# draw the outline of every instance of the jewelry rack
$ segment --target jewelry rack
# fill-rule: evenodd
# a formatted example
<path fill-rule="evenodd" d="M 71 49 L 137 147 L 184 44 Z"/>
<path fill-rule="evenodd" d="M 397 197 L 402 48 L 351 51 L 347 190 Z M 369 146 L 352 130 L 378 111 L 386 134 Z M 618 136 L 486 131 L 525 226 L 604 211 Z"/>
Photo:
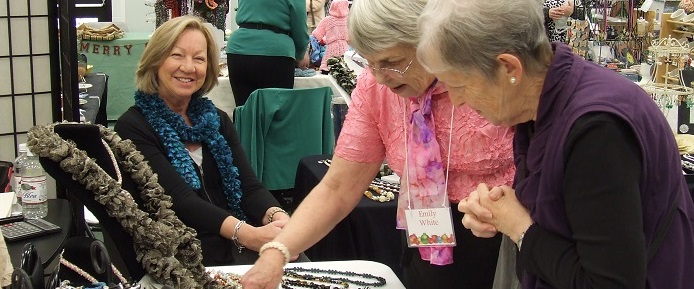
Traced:
<path fill-rule="evenodd" d="M 694 103 L 692 100 L 693 89 L 689 87 L 682 85 L 680 79 L 672 79 L 666 76 L 670 71 L 683 69 L 689 60 L 691 50 L 686 42 L 668 36 L 667 38 L 662 38 L 653 40 L 651 45 L 648 49 L 650 58 L 656 67 L 655 72 L 657 76 L 666 75 L 663 77 L 655 77 L 651 74 L 651 80 L 640 85 L 642 88 L 651 95 L 656 104 L 662 109 L 670 109 L 680 105 L 684 102 L 690 106 Z"/>

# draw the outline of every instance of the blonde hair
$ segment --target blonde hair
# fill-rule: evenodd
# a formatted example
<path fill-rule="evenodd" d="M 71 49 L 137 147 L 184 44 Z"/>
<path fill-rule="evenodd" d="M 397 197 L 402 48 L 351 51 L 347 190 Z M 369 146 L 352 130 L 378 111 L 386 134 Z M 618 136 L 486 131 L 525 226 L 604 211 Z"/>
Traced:
<path fill-rule="evenodd" d="M 201 18 L 194 16 L 181 16 L 169 20 L 156 29 L 150 39 L 140 59 L 136 73 L 136 88 L 144 93 L 153 94 L 158 92 L 159 86 L 157 76 L 159 68 L 162 63 L 168 56 L 172 50 L 178 39 L 186 30 L 197 30 L 203 33 L 207 43 L 207 71 L 205 80 L 202 87 L 195 95 L 205 95 L 215 87 L 218 83 L 219 68 L 216 62 L 219 58 L 219 50 L 213 37 Z"/>

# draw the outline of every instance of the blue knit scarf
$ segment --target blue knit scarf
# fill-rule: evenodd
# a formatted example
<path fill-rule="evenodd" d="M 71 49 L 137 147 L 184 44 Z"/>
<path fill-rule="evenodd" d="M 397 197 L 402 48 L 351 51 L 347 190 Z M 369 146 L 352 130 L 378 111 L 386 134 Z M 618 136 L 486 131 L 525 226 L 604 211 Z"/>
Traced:
<path fill-rule="evenodd" d="M 187 114 L 193 126 L 188 126 L 181 115 L 173 112 L 157 94 L 146 94 L 138 90 L 135 95 L 135 104 L 139 107 L 149 123 L 155 129 L 168 152 L 167 157 L 176 170 L 191 188 L 198 191 L 201 187 L 201 182 L 195 169 L 194 163 L 185 146 L 184 142 L 205 143 L 213 154 L 222 180 L 228 206 L 234 216 L 239 219 L 246 220 L 246 216 L 240 207 L 241 192 L 238 169 L 233 165 L 232 152 L 226 141 L 219 131 L 220 127 L 220 118 L 214 105 L 209 99 L 194 96 L 189 103 Z"/>

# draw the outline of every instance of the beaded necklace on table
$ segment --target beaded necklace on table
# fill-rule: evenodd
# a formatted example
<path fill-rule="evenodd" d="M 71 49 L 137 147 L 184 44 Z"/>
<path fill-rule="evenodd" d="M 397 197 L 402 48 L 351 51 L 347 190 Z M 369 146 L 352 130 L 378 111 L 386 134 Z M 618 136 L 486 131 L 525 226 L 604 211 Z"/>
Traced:
<path fill-rule="evenodd" d="M 285 268 L 284 273 L 284 277 L 281 283 L 283 289 L 291 289 L 295 286 L 307 288 L 320 289 L 340 289 L 349 288 L 351 283 L 358 286 L 365 286 L 364 289 L 372 287 L 383 287 L 386 283 L 385 278 L 366 273 L 359 273 L 348 271 L 342 271 L 330 269 L 305 268 L 299 267 L 294 267 L 292 268 Z M 326 284 L 340 285 L 339 287 L 331 286 Z M 374 280 L 372 283 L 361 280 Z M 344 276 L 346 277 L 334 277 L 329 275 Z M 361 279 L 351 279 L 348 277 L 355 277 Z M 323 275 L 312 275 L 314 274 L 325 274 Z M 308 274 L 301 274 L 303 273 L 310 273 Z M 321 282 L 316 283 L 312 281 Z"/>

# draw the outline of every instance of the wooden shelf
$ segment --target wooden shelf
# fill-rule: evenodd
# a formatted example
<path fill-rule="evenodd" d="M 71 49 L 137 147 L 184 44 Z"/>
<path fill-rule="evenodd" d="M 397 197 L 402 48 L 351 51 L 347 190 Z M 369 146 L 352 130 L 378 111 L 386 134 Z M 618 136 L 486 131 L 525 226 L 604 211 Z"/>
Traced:
<path fill-rule="evenodd" d="M 670 32 L 677 33 L 688 35 L 694 35 L 694 32 L 679 30 L 673 30 Z"/>
<path fill-rule="evenodd" d="M 680 82 L 679 78 L 676 77 L 666 76 L 667 77 L 663 77 L 665 78 L 669 81 L 672 81 L 678 83 Z"/>

